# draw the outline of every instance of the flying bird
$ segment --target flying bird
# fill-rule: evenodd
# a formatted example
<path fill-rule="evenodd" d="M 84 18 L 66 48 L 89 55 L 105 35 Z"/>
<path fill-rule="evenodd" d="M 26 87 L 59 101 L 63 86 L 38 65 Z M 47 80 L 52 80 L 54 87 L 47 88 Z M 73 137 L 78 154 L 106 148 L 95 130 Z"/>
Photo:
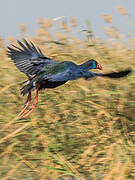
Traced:
<path fill-rule="evenodd" d="M 21 41 L 17 41 L 20 47 L 13 45 L 7 47 L 7 54 L 9 58 L 11 58 L 16 66 L 21 72 L 25 73 L 28 78 L 24 87 L 22 87 L 21 92 L 22 95 L 28 94 L 27 98 L 26 103 L 23 109 L 18 115 L 20 117 L 27 117 L 34 109 L 38 101 L 38 96 L 39 90 L 49 88 L 55 88 L 64 84 L 68 81 L 71 80 L 75 80 L 79 78 L 85 78 L 86 80 L 97 76 L 113 78 L 118 78 L 123 77 L 127 75 L 131 72 L 131 68 L 123 71 L 117 72 L 113 72 L 106 74 L 100 73 L 96 73 L 89 71 L 92 69 L 97 69 L 102 70 L 102 67 L 96 60 L 92 59 L 87 61 L 82 64 L 78 65 L 71 61 L 69 61 L 57 62 L 57 61 L 47 57 L 42 53 L 41 49 L 35 47 L 33 43 L 29 42 L 24 39 L 22 44 L 22 42 Z M 31 92 L 36 89 L 36 94 L 32 103 L 31 107 L 29 108 L 31 101 Z"/>

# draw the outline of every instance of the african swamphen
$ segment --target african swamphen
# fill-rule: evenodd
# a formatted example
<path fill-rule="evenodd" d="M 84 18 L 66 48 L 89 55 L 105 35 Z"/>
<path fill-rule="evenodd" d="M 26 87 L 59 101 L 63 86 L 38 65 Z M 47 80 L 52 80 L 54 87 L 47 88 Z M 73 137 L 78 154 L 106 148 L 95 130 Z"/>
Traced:
<path fill-rule="evenodd" d="M 25 39 L 23 43 L 19 41 L 18 40 L 18 44 L 22 47 L 20 48 L 13 45 L 11 46 L 13 47 L 8 47 L 7 54 L 13 61 L 19 70 L 27 75 L 28 79 L 27 83 L 26 84 L 22 89 L 21 94 L 24 95 L 28 93 L 28 95 L 26 103 L 23 110 L 20 112 L 18 116 L 26 117 L 27 116 L 32 112 L 36 105 L 38 101 L 38 94 L 39 90 L 47 88 L 54 88 L 63 84 L 70 80 L 74 80 L 78 78 L 82 78 L 89 79 L 93 77 L 98 76 L 113 78 L 118 78 L 123 77 L 130 73 L 131 71 L 132 70 L 127 70 L 119 72 L 113 72 L 108 74 L 96 73 L 89 71 L 91 69 L 98 69 L 102 70 L 102 68 L 100 64 L 96 61 L 92 59 L 80 65 L 76 65 L 76 64 L 70 61 L 68 61 L 58 62 L 49 58 L 45 56 L 39 48 L 36 48 L 32 42 L 28 43 Z M 27 111 L 31 101 L 31 91 L 33 90 L 36 89 L 36 95 L 31 106 L 31 108 Z"/>

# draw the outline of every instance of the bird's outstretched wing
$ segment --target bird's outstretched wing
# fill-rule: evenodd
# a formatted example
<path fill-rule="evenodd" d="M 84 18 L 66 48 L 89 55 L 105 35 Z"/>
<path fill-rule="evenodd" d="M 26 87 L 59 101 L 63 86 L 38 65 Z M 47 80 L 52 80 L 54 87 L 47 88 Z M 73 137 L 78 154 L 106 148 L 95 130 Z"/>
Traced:
<path fill-rule="evenodd" d="M 41 68 L 47 64 L 52 63 L 56 63 L 56 61 L 49 58 L 45 56 L 39 48 L 36 48 L 32 42 L 28 43 L 25 39 L 23 43 L 19 41 L 18 42 L 21 48 L 20 48 L 16 46 L 12 45 L 12 47 L 7 47 L 7 53 L 8 57 L 10 57 L 13 61 L 19 70 L 24 73 L 30 78 L 38 72 L 39 72 Z"/>

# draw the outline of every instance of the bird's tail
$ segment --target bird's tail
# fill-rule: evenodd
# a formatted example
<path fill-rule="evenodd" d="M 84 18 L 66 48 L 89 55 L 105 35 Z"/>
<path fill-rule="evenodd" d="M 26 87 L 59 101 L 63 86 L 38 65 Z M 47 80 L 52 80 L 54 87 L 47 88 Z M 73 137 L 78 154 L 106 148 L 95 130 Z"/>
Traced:
<path fill-rule="evenodd" d="M 103 77 L 116 78 L 120 78 L 126 76 L 130 73 L 131 73 L 132 70 L 130 69 L 129 69 L 122 71 L 118 72 L 114 72 L 105 74 L 102 74 Z"/>
<path fill-rule="evenodd" d="M 23 96 L 29 92 L 34 88 L 36 87 L 32 85 L 34 84 L 33 83 L 29 81 L 28 82 L 25 86 L 24 85 L 21 89 L 21 93 Z"/>

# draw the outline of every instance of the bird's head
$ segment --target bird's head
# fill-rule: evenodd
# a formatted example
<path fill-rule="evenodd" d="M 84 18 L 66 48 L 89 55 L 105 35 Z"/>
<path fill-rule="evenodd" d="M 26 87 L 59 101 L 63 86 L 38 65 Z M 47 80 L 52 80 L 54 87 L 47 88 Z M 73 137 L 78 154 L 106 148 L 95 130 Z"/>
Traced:
<path fill-rule="evenodd" d="M 89 69 L 97 69 L 102 70 L 103 68 L 102 67 L 96 60 L 92 59 L 90 60 L 89 61 L 89 67 L 90 65 Z"/>
<path fill-rule="evenodd" d="M 84 63 L 78 66 L 80 67 L 80 68 L 85 70 L 96 69 L 102 70 L 102 67 L 96 60 L 92 59 L 90 60 L 89 60 Z"/>

